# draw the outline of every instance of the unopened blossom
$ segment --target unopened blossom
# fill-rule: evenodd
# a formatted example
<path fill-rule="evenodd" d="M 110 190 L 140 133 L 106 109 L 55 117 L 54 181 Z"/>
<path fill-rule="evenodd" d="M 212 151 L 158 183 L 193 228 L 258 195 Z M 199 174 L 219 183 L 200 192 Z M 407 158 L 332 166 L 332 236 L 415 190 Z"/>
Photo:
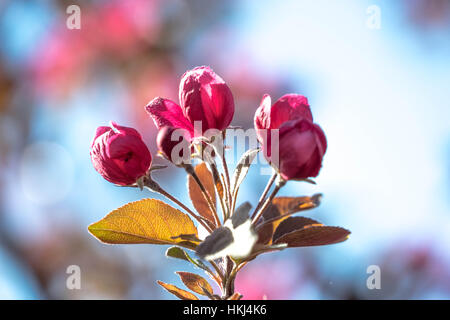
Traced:
<path fill-rule="evenodd" d="M 187 132 L 182 136 L 191 143 L 194 138 L 205 135 L 206 131 L 210 131 L 208 137 L 219 133 L 227 128 L 231 122 L 234 114 L 234 100 L 230 89 L 220 76 L 216 75 L 209 67 L 203 66 L 187 71 L 181 78 L 179 89 L 179 98 L 180 104 L 164 98 L 158 97 L 149 102 L 146 109 L 153 120 L 157 128 L 161 131 L 165 126 L 164 132 L 158 134 L 158 145 L 161 153 L 171 160 L 172 148 L 176 146 L 174 142 L 174 138 L 167 133 L 174 133 L 178 128 Z"/>
<path fill-rule="evenodd" d="M 126 186 L 134 184 L 138 179 L 146 174 L 150 167 L 152 159 L 151 155 L 141 136 L 135 129 L 118 125 L 112 121 L 111 126 L 102 126 L 96 129 L 96 133 L 91 145 L 90 154 L 92 162 L 96 171 L 100 173 L 105 179 L 115 184 Z"/>
<path fill-rule="evenodd" d="M 231 122 L 234 114 L 234 100 L 231 91 L 223 79 L 212 71 L 209 67 L 204 66 L 195 68 L 186 72 L 182 77 L 179 89 L 179 98 L 181 107 L 186 118 L 193 124 L 197 121 L 201 121 L 203 131 L 210 129 L 225 130 Z"/>
<path fill-rule="evenodd" d="M 272 105 L 271 100 L 269 95 L 265 95 L 262 100 L 260 105 L 255 114 L 254 123 L 258 138 L 261 145 L 268 160 L 275 168 L 285 180 L 299 180 L 317 176 L 320 170 L 322 163 L 322 159 L 325 153 L 327 146 L 325 135 L 320 127 L 313 123 L 313 118 L 307 98 L 302 95 L 296 94 L 286 94 L 279 99 Z M 273 141 L 273 130 L 278 130 L 277 141 Z M 279 154 L 276 156 L 272 154 L 275 149 Z"/>
<path fill-rule="evenodd" d="M 187 130 L 179 128 L 178 129 L 171 126 L 163 126 L 159 131 L 157 137 L 157 144 L 159 152 L 168 160 L 172 162 L 176 165 L 180 165 L 190 163 L 191 145 L 190 147 L 191 135 Z"/>
<path fill-rule="evenodd" d="M 306 179 L 310 177 L 315 177 L 318 175 L 322 165 L 322 160 L 326 150 L 327 146 L 325 135 L 321 128 L 317 125 L 306 119 L 299 119 L 286 122 L 280 127 L 279 136 L 279 164 L 277 168 L 284 180 L 299 180 Z"/>

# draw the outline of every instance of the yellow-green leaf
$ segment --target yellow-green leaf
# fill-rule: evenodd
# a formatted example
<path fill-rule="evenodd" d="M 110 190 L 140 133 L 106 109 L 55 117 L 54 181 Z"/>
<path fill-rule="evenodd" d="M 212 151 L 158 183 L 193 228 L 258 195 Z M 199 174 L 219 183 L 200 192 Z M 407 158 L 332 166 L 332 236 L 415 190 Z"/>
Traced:
<path fill-rule="evenodd" d="M 178 271 L 180 272 L 176 272 L 180 277 L 182 281 L 186 286 L 186 287 L 195 292 L 199 294 L 208 296 L 213 294 L 213 290 L 210 284 L 202 277 L 196 274 L 187 272 L 182 272 Z"/>
<path fill-rule="evenodd" d="M 145 199 L 138 201 L 129 203 L 113 211 L 99 221 L 90 225 L 88 229 L 93 235 L 101 241 L 110 244 L 174 244 L 190 248 L 195 248 L 197 244 L 193 241 L 187 241 L 183 239 L 182 235 L 198 235 L 197 230 L 193 222 L 187 215 L 165 203 L 159 200 L 153 199 Z"/>
<path fill-rule="evenodd" d="M 169 284 L 163 282 L 158 280 L 157 283 L 163 287 L 165 289 L 172 294 L 176 296 L 180 299 L 185 300 L 199 300 L 195 295 L 189 292 L 179 288 L 173 285 Z"/>
<path fill-rule="evenodd" d="M 187 257 L 187 253 L 182 249 L 178 247 L 174 246 L 176 247 L 170 247 L 166 252 L 166 256 L 169 257 L 177 259 L 184 260 L 190 262 L 190 261 Z"/>

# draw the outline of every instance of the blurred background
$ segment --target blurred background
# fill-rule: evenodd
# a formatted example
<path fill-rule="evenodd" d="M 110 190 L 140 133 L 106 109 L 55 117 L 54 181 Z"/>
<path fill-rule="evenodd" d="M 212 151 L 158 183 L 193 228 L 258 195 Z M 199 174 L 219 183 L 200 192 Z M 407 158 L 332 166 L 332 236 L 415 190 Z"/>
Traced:
<path fill-rule="evenodd" d="M 293 249 L 259 257 L 243 269 L 237 280 L 237 290 L 249 299 L 450 299 L 450 1 L 446 0 L 238 1 L 126 0 L 71 1 L 1 0 L 0 5 L 0 299 L 173 299 L 154 282 L 159 279 L 182 287 L 175 270 L 194 271 L 189 265 L 164 257 L 165 246 L 105 246 L 87 233 L 87 226 L 123 204 L 146 197 L 159 197 L 146 191 L 115 187 L 96 173 L 90 162 L 89 147 L 96 127 L 113 120 L 123 125 L 137 127 L 155 155 L 155 127 L 143 109 L 147 102 L 157 95 L 178 101 L 178 83 L 183 72 L 197 65 L 209 65 L 229 84 L 237 104 L 232 126 L 253 127 L 253 115 L 264 93 L 269 93 L 273 100 L 290 91 L 308 96 L 315 120 L 325 131 L 329 145 L 316 186 L 292 182 L 282 190 L 281 195 L 324 193 L 322 206 L 305 214 L 326 224 L 342 226 L 353 231 L 349 241 L 333 246 Z M 184 173 L 171 167 L 156 174 L 158 181 L 188 204 Z M 253 166 L 241 189 L 239 201 L 256 202 L 268 179 Z M 71 264 L 81 267 L 81 290 L 66 289 L 67 269 Z M 66 9 L 75 3 L 81 10 L 81 29 L 68 30 Z M 381 272 L 381 290 L 369 290 L 366 285 L 370 265 L 379 265 Z M 166 164 L 164 160 L 156 158 L 155 163 Z"/>

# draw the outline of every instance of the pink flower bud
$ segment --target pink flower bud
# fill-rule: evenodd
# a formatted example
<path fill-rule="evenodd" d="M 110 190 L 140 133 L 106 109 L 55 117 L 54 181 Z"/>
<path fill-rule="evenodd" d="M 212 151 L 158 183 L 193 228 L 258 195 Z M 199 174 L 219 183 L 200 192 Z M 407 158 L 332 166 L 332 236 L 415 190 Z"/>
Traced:
<path fill-rule="evenodd" d="M 318 176 L 322 164 L 322 160 L 327 148 L 327 144 L 325 135 L 321 128 L 317 125 L 308 120 L 304 119 L 293 120 L 286 122 L 280 127 L 279 136 L 279 164 L 278 169 L 283 179 L 288 180 L 299 180 Z"/>
<path fill-rule="evenodd" d="M 270 95 L 264 95 L 259 107 L 255 113 L 254 124 L 257 131 L 260 142 L 262 141 L 261 132 L 260 130 L 266 129 L 279 129 L 281 125 L 285 122 L 292 120 L 303 118 L 313 121 L 312 115 L 310 109 L 307 98 L 298 94 L 287 94 L 278 99 L 272 107 Z"/>
<path fill-rule="evenodd" d="M 191 163 L 191 148 L 190 143 L 191 139 L 191 135 L 188 131 L 184 129 L 176 128 L 169 126 L 163 126 L 159 131 L 157 137 L 157 145 L 160 153 L 167 159 L 176 165 L 179 165 Z"/>
<path fill-rule="evenodd" d="M 196 121 L 201 121 L 203 132 L 209 129 L 217 129 L 221 131 L 227 128 L 231 122 L 234 114 L 234 100 L 231 91 L 224 81 L 208 67 L 203 66 L 187 71 L 182 77 L 179 89 L 179 100 L 185 116 L 193 126 Z"/>
<path fill-rule="evenodd" d="M 98 128 L 92 143 L 90 153 L 92 162 L 96 171 L 100 173 L 105 179 L 115 184 L 124 186 L 134 184 L 138 179 L 146 174 L 150 167 L 152 159 L 151 155 L 141 136 L 135 129 L 118 125 L 112 121 L 110 128 L 104 126 Z"/>
<path fill-rule="evenodd" d="M 160 153 L 168 159 L 178 165 L 181 158 L 183 162 L 187 161 L 188 155 L 186 143 L 183 144 L 183 152 L 178 154 L 178 151 L 181 146 L 176 147 L 181 141 L 191 143 L 195 137 L 201 136 L 212 132 L 216 130 L 222 131 L 228 127 L 234 115 L 234 102 L 232 94 L 225 82 L 208 67 L 203 66 L 195 68 L 186 72 L 182 77 L 180 84 L 179 93 L 180 105 L 170 100 L 157 97 L 148 103 L 146 110 L 150 115 L 159 131 L 157 140 Z M 172 134 L 178 131 L 175 129 L 182 129 L 183 133 L 183 139 L 174 138 Z M 173 156 L 174 147 L 177 154 L 176 159 Z"/>
<path fill-rule="evenodd" d="M 313 119 L 307 98 L 301 95 L 295 94 L 288 94 L 281 97 L 272 107 L 270 96 L 266 94 L 263 98 L 260 105 L 255 114 L 254 123 L 257 133 L 258 139 L 262 146 L 265 155 L 268 160 L 280 173 L 284 180 L 298 180 L 317 176 L 321 167 L 322 159 L 327 147 L 326 138 L 321 128 L 317 125 L 313 123 Z M 272 141 L 272 130 L 279 130 L 278 134 L 278 145 L 274 145 L 277 141 Z M 274 150 L 278 150 L 278 157 L 274 157 L 271 153 Z"/>

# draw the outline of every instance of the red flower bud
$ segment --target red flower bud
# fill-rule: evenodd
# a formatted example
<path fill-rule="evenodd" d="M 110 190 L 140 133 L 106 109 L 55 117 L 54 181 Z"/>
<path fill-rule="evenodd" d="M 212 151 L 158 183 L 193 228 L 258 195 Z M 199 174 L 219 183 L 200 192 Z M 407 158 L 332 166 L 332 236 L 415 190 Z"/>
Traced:
<path fill-rule="evenodd" d="M 255 113 L 254 124 L 258 134 L 259 133 L 261 129 L 279 129 L 281 125 L 285 122 L 292 120 L 303 118 L 313 121 L 312 115 L 310 109 L 307 98 L 298 94 L 287 94 L 278 99 L 272 107 L 270 95 L 264 95 L 259 107 Z M 261 143 L 262 140 L 260 134 L 258 136 Z"/>
<path fill-rule="evenodd" d="M 229 88 L 222 79 L 209 68 L 210 67 L 198 67 L 188 71 L 183 75 L 180 83 L 179 92 L 180 105 L 170 100 L 158 97 L 154 99 L 146 105 L 146 110 L 153 120 L 156 126 L 160 131 L 157 138 L 159 150 L 166 158 L 178 165 L 180 159 L 187 160 L 187 152 L 184 152 L 184 156 L 177 153 L 176 160 L 172 155 L 172 151 L 179 142 L 183 141 L 191 143 L 194 138 L 202 135 L 208 130 L 213 129 L 221 131 L 228 127 L 234 115 L 234 102 L 232 94 Z M 178 129 L 182 129 L 184 133 L 182 134 L 183 138 L 172 140 L 172 135 Z M 201 127 L 197 128 L 197 122 L 201 123 Z M 184 144 L 183 150 L 186 151 L 186 144 Z"/>
<path fill-rule="evenodd" d="M 306 119 L 299 119 L 286 122 L 280 127 L 279 136 L 279 164 L 277 167 L 283 179 L 288 180 L 299 180 L 318 176 L 322 163 L 322 159 L 326 151 L 327 145 L 325 134 L 319 126 Z"/>
<path fill-rule="evenodd" d="M 195 68 L 186 72 L 182 77 L 179 89 L 179 99 L 184 114 L 193 126 L 195 121 L 201 121 L 202 125 L 202 132 L 211 129 L 217 129 L 221 131 L 227 128 L 231 122 L 234 114 L 234 101 L 231 91 L 222 78 L 215 74 L 209 67 L 204 66 Z"/>
<path fill-rule="evenodd" d="M 261 144 L 267 159 L 280 173 L 284 180 L 298 180 L 317 176 L 321 167 L 322 159 L 327 147 L 326 139 L 322 130 L 318 125 L 314 124 L 307 98 L 301 95 L 295 94 L 287 94 L 282 97 L 271 107 L 271 100 L 269 95 L 265 95 L 262 100 L 260 105 L 255 114 L 254 123 L 257 133 L 258 139 Z M 272 141 L 272 130 L 279 129 L 278 136 L 279 140 L 278 145 L 274 145 L 275 141 Z M 272 151 L 276 150 L 278 146 L 278 157 L 273 157 Z"/>
<path fill-rule="evenodd" d="M 157 145 L 160 152 L 165 158 L 172 162 L 176 165 L 186 164 L 191 163 L 191 146 L 190 148 L 191 134 L 187 130 L 173 127 L 169 126 L 163 126 L 159 131 L 157 137 Z"/>
<path fill-rule="evenodd" d="M 146 174 L 150 167 L 152 159 L 151 155 L 141 136 L 135 129 L 117 125 L 113 121 L 110 127 L 103 126 L 98 128 L 92 143 L 90 153 L 92 162 L 96 171 L 100 173 L 105 179 L 113 183 L 124 186 L 134 184 L 138 179 Z"/>

